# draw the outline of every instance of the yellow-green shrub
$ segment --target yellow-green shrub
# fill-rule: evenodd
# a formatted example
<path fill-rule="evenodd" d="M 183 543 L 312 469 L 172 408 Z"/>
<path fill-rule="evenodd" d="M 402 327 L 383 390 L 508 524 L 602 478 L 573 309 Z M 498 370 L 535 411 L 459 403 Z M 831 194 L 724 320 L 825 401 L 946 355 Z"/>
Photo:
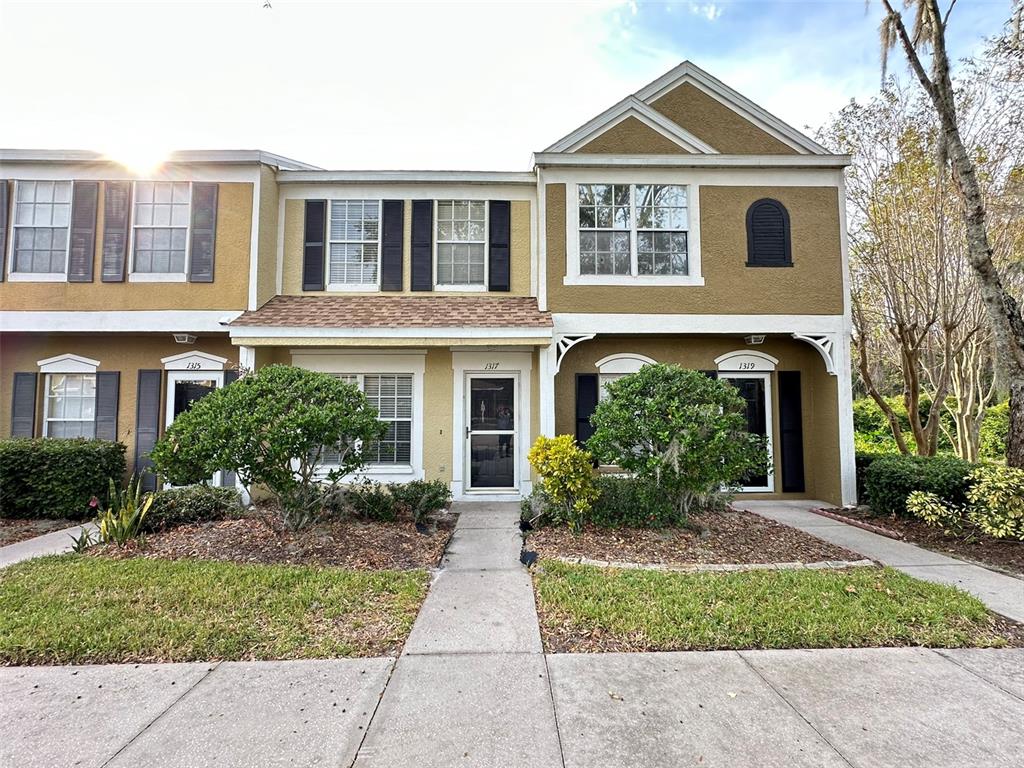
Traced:
<path fill-rule="evenodd" d="M 964 510 L 961 506 L 949 502 L 943 499 L 935 493 L 923 491 L 913 491 L 907 496 L 905 504 L 907 511 L 927 524 L 936 527 L 942 527 L 947 534 L 958 535 L 962 530 Z"/>
<path fill-rule="evenodd" d="M 594 478 L 592 455 L 579 447 L 571 435 L 561 435 L 554 438 L 539 436 L 529 452 L 528 461 L 541 478 L 541 489 L 551 502 L 564 510 L 565 520 L 571 530 L 578 531 L 599 495 Z"/>
<path fill-rule="evenodd" d="M 997 538 L 1014 538 L 1024 541 L 1024 469 L 995 465 L 986 465 L 977 468 L 970 474 L 971 484 L 967 494 L 970 505 L 969 518 L 979 528 L 986 533 Z"/>

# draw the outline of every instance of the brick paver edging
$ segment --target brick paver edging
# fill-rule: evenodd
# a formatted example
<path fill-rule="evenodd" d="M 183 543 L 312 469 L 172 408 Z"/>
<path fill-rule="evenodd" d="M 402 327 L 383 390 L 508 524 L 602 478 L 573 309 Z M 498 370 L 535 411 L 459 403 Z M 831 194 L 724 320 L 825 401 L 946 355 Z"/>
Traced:
<path fill-rule="evenodd" d="M 807 510 L 817 515 L 821 516 L 875 533 L 892 539 L 901 540 L 904 538 L 902 534 L 883 527 L 852 518 L 820 508 L 812 508 Z"/>
<path fill-rule="evenodd" d="M 673 572 L 727 572 L 761 570 L 792 570 L 807 569 L 811 570 L 842 569 L 857 567 L 869 567 L 877 565 L 874 561 L 867 559 L 852 561 L 824 561 L 809 563 L 803 563 L 798 561 L 781 563 L 725 564 L 696 564 L 677 565 L 636 563 L 599 560 L 581 557 L 562 557 L 553 558 L 564 563 L 612 568 L 650 570 Z"/>

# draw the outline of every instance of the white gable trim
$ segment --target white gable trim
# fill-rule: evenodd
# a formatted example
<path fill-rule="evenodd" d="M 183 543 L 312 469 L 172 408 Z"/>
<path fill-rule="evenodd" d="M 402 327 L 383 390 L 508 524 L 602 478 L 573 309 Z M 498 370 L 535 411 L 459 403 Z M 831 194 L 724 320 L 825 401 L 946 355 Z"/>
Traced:
<path fill-rule="evenodd" d="M 638 91 L 634 96 L 648 105 L 680 85 L 688 83 L 720 102 L 783 143 L 804 154 L 829 154 L 825 148 L 802 133 L 765 110 L 744 96 L 689 61 L 685 61 Z"/>
<path fill-rule="evenodd" d="M 620 353 L 607 356 L 596 362 L 596 366 L 601 374 L 628 374 L 638 372 L 644 365 L 657 364 L 656 360 L 638 353 Z"/>
<path fill-rule="evenodd" d="M 699 154 L 718 154 L 717 150 L 682 128 L 634 96 L 629 96 L 546 149 L 545 152 L 573 152 L 630 117 L 634 117 L 645 125 L 679 146 L 688 152 Z"/>
<path fill-rule="evenodd" d="M 166 370 L 183 371 L 181 370 L 223 371 L 227 358 L 196 351 L 189 351 L 160 359 Z"/>
<path fill-rule="evenodd" d="M 37 361 L 41 373 L 95 373 L 100 361 L 73 354 L 65 354 Z"/>

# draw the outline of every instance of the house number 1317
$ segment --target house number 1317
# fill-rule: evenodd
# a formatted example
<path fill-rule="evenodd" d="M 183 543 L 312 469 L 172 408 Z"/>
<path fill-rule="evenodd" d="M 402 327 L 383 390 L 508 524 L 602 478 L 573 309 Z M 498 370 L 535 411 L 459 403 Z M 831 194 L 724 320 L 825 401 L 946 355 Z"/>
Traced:
<path fill-rule="evenodd" d="M 489 362 L 484 364 L 484 370 L 495 370 L 499 368 L 499 362 Z"/>

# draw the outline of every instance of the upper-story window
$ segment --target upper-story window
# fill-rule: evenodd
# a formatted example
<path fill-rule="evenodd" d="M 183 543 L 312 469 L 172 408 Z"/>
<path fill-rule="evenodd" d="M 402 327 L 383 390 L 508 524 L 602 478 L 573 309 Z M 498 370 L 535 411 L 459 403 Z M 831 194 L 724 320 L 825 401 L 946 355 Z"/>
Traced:
<path fill-rule="evenodd" d="M 438 288 L 461 289 L 484 289 L 486 285 L 486 256 L 487 202 L 482 200 L 438 200 L 436 206 L 436 283 Z"/>
<path fill-rule="evenodd" d="M 132 272 L 139 275 L 174 275 L 184 279 L 187 267 L 191 198 L 191 184 L 187 182 L 135 182 L 133 229 L 133 263 Z"/>
<path fill-rule="evenodd" d="M 67 266 L 72 189 L 72 181 L 18 181 L 16 185 L 13 227 L 13 253 L 12 274 L 21 273 L 35 276 L 48 275 L 64 280 Z"/>
<path fill-rule="evenodd" d="M 789 213 L 780 201 L 765 198 L 755 202 L 749 207 L 746 217 L 748 255 L 747 266 L 772 267 L 792 266 L 790 226 Z"/>
<path fill-rule="evenodd" d="M 328 272 L 328 287 L 335 289 L 351 289 L 361 287 L 375 288 L 379 281 L 381 200 L 331 200 L 330 205 Z"/>
<path fill-rule="evenodd" d="M 579 275 L 644 276 L 689 276 L 688 249 L 689 214 L 686 186 L 665 184 L 579 184 L 578 189 Z"/>

